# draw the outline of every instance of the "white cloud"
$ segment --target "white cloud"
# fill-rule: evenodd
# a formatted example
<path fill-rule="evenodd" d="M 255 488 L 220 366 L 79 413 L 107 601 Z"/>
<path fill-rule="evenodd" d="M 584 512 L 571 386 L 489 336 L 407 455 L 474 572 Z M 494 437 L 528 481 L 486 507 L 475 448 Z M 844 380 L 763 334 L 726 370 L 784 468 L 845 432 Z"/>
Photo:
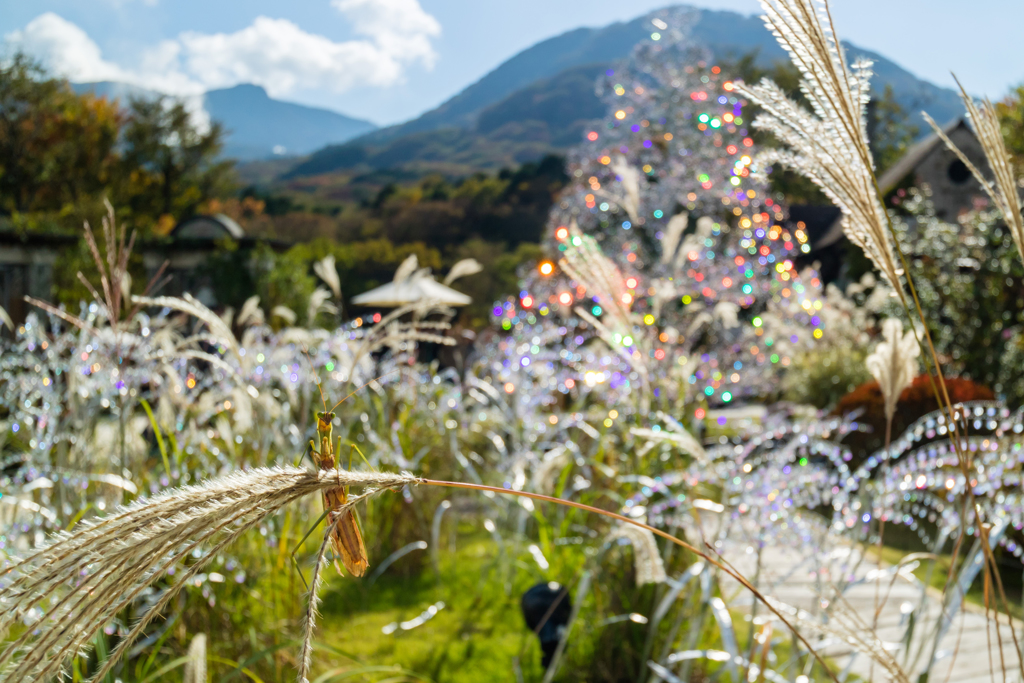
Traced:
<path fill-rule="evenodd" d="M 113 81 L 140 87 L 182 98 L 200 129 L 209 125 L 209 117 L 203 107 L 202 96 L 204 89 L 201 83 L 180 72 L 175 64 L 180 48 L 172 41 L 165 41 L 147 52 L 138 70 L 130 70 L 103 59 L 99 46 L 78 26 L 51 12 L 47 12 L 32 20 L 24 29 L 7 34 L 4 39 L 8 47 L 21 51 L 36 58 L 50 71 L 77 83 Z"/>
<path fill-rule="evenodd" d="M 300 89 L 326 89 L 339 93 L 361 85 L 387 87 L 402 81 L 409 66 L 418 64 L 431 69 L 437 57 L 431 41 L 441 33 L 440 24 L 419 5 L 419 0 L 332 0 L 332 5 L 349 20 L 358 39 L 338 42 L 304 30 L 289 20 L 258 16 L 249 27 L 230 33 L 209 34 L 190 31 L 151 47 L 130 70 L 103 59 L 100 48 L 77 26 L 49 11 L 33 20 L 24 29 L 7 35 L 6 42 L 40 59 L 55 72 L 77 82 L 116 80 L 175 95 L 196 96 L 206 89 L 249 83 L 261 84 L 272 95 L 279 97 Z"/>
<path fill-rule="evenodd" d="M 354 29 L 358 34 L 370 37 L 381 49 L 399 60 L 412 62 L 421 61 L 430 69 L 437 58 L 429 39 L 440 36 L 441 27 L 435 18 L 424 11 L 417 0 L 332 0 L 332 5 L 344 14 L 352 21 Z"/>
<path fill-rule="evenodd" d="M 402 75 L 402 64 L 373 43 L 366 41 L 334 42 L 324 37 L 305 32 L 290 21 L 260 16 L 249 27 L 230 34 L 214 34 L 184 33 L 180 37 L 184 70 L 208 86 L 219 87 L 244 82 L 256 83 L 264 86 L 271 94 L 281 95 L 300 88 L 325 88 L 336 91 L 344 91 L 358 84 L 385 86 L 395 83 Z"/>
<path fill-rule="evenodd" d="M 51 12 L 47 12 L 35 18 L 22 30 L 14 31 L 5 37 L 8 45 L 38 59 L 50 70 L 60 74 L 75 82 L 85 82 L 111 80 L 124 80 L 128 73 L 115 64 L 104 60 L 99 47 L 85 32 L 76 25 Z"/>

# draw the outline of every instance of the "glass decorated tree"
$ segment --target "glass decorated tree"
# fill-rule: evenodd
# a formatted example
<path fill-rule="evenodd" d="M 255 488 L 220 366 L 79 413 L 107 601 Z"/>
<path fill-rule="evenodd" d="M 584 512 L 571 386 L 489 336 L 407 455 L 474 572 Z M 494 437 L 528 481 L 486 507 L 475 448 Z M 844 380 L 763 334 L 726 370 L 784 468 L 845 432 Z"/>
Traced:
<path fill-rule="evenodd" d="M 604 338 L 615 360 L 581 372 L 584 385 L 608 381 L 618 389 L 633 387 L 663 406 L 673 406 L 691 385 L 711 404 L 726 404 L 739 396 L 777 396 L 779 371 L 789 365 L 794 345 L 809 345 L 822 336 L 820 283 L 814 271 L 798 274 L 794 259 L 810 250 L 805 232 L 784 226 L 785 211 L 767 192 L 763 172 L 754 166 L 754 143 L 748 133 L 748 104 L 736 95 L 732 81 L 685 32 L 694 15 L 686 10 L 661 12 L 651 18 L 652 32 L 623 67 L 608 70 L 598 88 L 609 104 L 609 114 L 568 156 L 570 183 L 552 212 L 546 244 L 552 259 L 525 276 L 519 296 L 494 308 L 502 328 L 520 337 L 537 337 L 537 328 L 566 327 L 567 352 L 574 357 L 596 336 Z"/>

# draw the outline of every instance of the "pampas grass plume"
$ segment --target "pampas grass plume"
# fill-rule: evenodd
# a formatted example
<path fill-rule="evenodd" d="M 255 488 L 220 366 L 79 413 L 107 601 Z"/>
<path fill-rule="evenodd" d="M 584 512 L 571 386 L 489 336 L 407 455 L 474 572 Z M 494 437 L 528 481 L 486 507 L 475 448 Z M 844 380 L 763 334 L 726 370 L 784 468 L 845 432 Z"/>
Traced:
<path fill-rule="evenodd" d="M 200 633 L 193 637 L 188 649 L 187 654 L 188 659 L 184 668 L 184 672 L 183 683 L 207 683 L 206 658 L 206 644 L 207 638 L 205 634 Z"/>
<path fill-rule="evenodd" d="M 308 494 L 349 485 L 366 491 L 349 499 L 349 507 L 375 493 L 417 482 L 413 475 L 290 468 L 254 468 L 197 485 L 180 488 L 150 499 L 139 500 L 109 516 L 80 524 L 74 531 L 57 534 L 45 546 L 0 571 L 0 634 L 6 634 L 18 622 L 32 627 L 6 645 L 0 656 L 0 679 L 7 683 L 56 679 L 68 659 L 86 652 L 95 634 L 173 566 L 191 561 L 124 637 L 92 679 L 101 681 L 166 605 L 224 547 L 286 505 Z"/>
<path fill-rule="evenodd" d="M 637 587 L 650 583 L 663 583 L 667 578 L 662 560 L 653 533 L 648 530 L 631 525 L 623 524 L 615 529 L 608 537 L 609 542 L 624 538 L 633 546 L 634 556 L 634 564 Z"/>
<path fill-rule="evenodd" d="M 737 91 L 763 108 L 753 126 L 771 131 L 788 149 L 761 151 L 757 162 L 763 167 L 774 164 L 788 167 L 811 180 L 842 210 L 844 232 L 875 264 L 897 292 L 902 292 L 899 269 L 894 258 L 886 212 L 879 196 L 867 134 L 866 107 L 870 99 L 871 61 L 862 60 L 848 68 L 843 48 L 836 35 L 826 4 L 820 0 L 760 0 L 766 24 L 802 75 L 800 86 L 812 109 L 808 111 L 792 100 L 772 81 L 764 78 L 759 85 L 737 84 Z"/>
<path fill-rule="evenodd" d="M 889 318 L 882 323 L 883 341 L 878 344 L 874 352 L 865 359 L 869 373 L 878 381 L 884 398 L 886 419 L 891 420 L 894 415 L 897 403 L 901 394 L 912 382 L 918 371 L 918 357 L 920 349 L 913 332 L 903 333 L 902 323 L 897 319 Z"/>

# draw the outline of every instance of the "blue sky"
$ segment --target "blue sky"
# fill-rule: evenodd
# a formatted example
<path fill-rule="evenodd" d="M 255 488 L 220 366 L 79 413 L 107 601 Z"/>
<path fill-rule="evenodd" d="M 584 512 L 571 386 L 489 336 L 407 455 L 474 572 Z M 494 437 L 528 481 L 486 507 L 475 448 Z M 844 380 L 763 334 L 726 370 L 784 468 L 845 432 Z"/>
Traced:
<path fill-rule="evenodd" d="M 579 26 L 597 26 L 633 18 L 666 4 L 664 0 L 515 0 L 294 0 L 288 3 L 263 0 L 0 0 L 0 38 L 8 52 L 19 44 L 74 80 L 124 80 L 183 95 L 242 82 L 262 82 L 275 97 L 329 108 L 384 124 L 405 120 L 439 104 L 517 52 L 545 38 Z M 953 85 L 949 70 L 954 70 L 972 93 L 999 97 L 1024 79 L 1024 45 L 1018 37 L 1024 22 L 1023 0 L 831 0 L 840 37 L 883 54 L 919 76 L 941 85 Z M 691 0 L 690 5 L 752 13 L 759 11 L 756 0 Z"/>

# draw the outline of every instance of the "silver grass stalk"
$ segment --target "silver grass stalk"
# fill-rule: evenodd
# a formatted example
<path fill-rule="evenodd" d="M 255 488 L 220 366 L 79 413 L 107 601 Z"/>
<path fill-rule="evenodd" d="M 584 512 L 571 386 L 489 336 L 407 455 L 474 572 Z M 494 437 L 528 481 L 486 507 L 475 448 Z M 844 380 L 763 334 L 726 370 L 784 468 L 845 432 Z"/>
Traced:
<path fill-rule="evenodd" d="M 666 579 L 666 574 L 653 532 L 632 525 L 624 524 L 614 530 L 608 537 L 609 542 L 624 538 L 633 546 L 636 581 L 637 587 L 650 583 L 663 583 Z"/>
<path fill-rule="evenodd" d="M 977 137 L 984 151 L 994 178 L 994 182 L 987 179 L 926 112 L 922 112 L 925 119 L 950 150 L 954 152 L 973 174 L 996 206 L 1010 230 L 1019 253 L 1024 257 L 1024 219 L 1013 165 L 1002 134 L 997 113 L 990 100 L 986 98 L 979 107 L 960 85 L 961 96 Z"/>
<path fill-rule="evenodd" d="M 410 279 L 419 268 L 417 255 L 411 254 L 397 268 L 393 278 L 394 284 L 399 284 Z"/>
<path fill-rule="evenodd" d="M 193 637 L 188 649 L 187 654 L 188 659 L 185 665 L 184 672 L 183 683 L 207 683 L 206 658 L 206 642 L 207 638 L 205 634 L 200 633 Z"/>
<path fill-rule="evenodd" d="M 836 593 L 831 601 L 827 619 L 822 619 L 821 615 L 814 615 L 784 603 L 772 597 L 767 598 L 768 603 L 781 613 L 789 617 L 792 623 L 828 636 L 834 637 L 850 645 L 853 651 L 868 656 L 888 673 L 890 681 L 894 683 L 910 683 L 909 676 L 871 626 L 846 602 L 841 593 Z"/>
<path fill-rule="evenodd" d="M 616 265 L 602 253 L 600 247 L 592 237 L 582 234 L 574 220 L 569 227 L 569 246 L 559 264 L 563 271 L 585 289 L 588 296 L 597 298 L 605 312 L 603 318 L 599 320 L 582 307 L 575 307 L 574 312 L 592 325 L 611 350 L 621 357 L 640 375 L 644 386 L 648 385 L 649 373 L 644 356 L 637 348 L 637 344 L 628 349 L 614 339 L 616 332 L 620 338 L 633 335 L 634 317 L 632 312 L 631 297 L 625 285 L 625 279 Z"/>
<path fill-rule="evenodd" d="M 450 323 L 443 321 L 427 321 L 422 319 L 431 313 L 451 314 L 451 310 L 433 300 L 420 300 L 394 309 L 366 332 L 362 342 L 353 353 L 349 363 L 348 374 L 349 382 L 353 381 L 354 373 L 363 359 L 386 346 L 399 351 L 406 343 L 425 342 L 451 346 L 455 344 L 454 339 L 430 331 L 442 332 L 450 328 Z M 411 314 L 413 321 L 406 323 L 399 320 L 407 314 Z M 414 254 L 400 266 L 400 270 L 416 258 Z"/>
<path fill-rule="evenodd" d="M 294 311 L 287 307 L 282 305 L 277 305 L 272 310 L 272 316 L 280 317 L 281 319 L 285 321 L 285 324 L 291 326 L 296 322 L 297 316 Z"/>
<path fill-rule="evenodd" d="M 341 288 L 340 279 L 337 271 L 335 258 L 333 254 L 330 254 L 313 264 L 314 273 L 330 288 L 336 299 L 341 297 Z"/>
<path fill-rule="evenodd" d="M 875 351 L 866 358 L 866 365 L 869 372 L 879 383 L 884 399 L 886 420 L 892 421 L 897 403 L 901 394 L 912 382 L 918 371 L 918 356 L 921 350 L 912 331 L 904 335 L 901 320 L 890 318 L 882 323 L 883 339 L 876 347 Z"/>
<path fill-rule="evenodd" d="M 452 266 L 443 282 L 444 285 L 449 285 L 457 279 L 479 273 L 483 270 L 483 266 L 475 259 L 471 258 L 467 258 L 459 261 Z"/>
<path fill-rule="evenodd" d="M 132 302 L 137 305 L 167 308 L 185 313 L 203 322 L 214 336 L 234 352 L 237 357 L 239 351 L 238 342 L 231 330 L 218 315 L 192 296 L 186 292 L 181 298 L 166 296 L 157 297 L 137 296 L 132 297 Z"/>
<path fill-rule="evenodd" d="M 639 215 L 640 203 L 640 183 L 641 173 L 637 168 L 628 163 L 624 156 L 618 154 L 611 164 L 611 168 L 618 178 L 622 187 L 622 194 L 618 195 L 603 191 L 599 193 L 611 199 L 625 209 L 631 220 L 636 221 Z"/>
<path fill-rule="evenodd" d="M 312 644 L 319 603 L 319 592 L 322 582 L 322 570 L 325 563 L 326 553 L 331 541 L 331 535 L 343 516 L 338 514 L 332 523 L 328 525 L 316 557 L 310 584 L 306 611 L 303 624 L 303 644 L 300 659 L 298 678 L 298 683 L 308 683 L 308 676 L 312 659 Z"/>
<path fill-rule="evenodd" d="M 657 431 L 651 429 L 634 427 L 629 430 L 633 436 L 646 440 L 650 443 L 671 443 L 687 454 L 696 457 L 702 462 L 707 462 L 707 455 L 700 442 L 680 425 L 678 429 L 669 428 Z"/>
<path fill-rule="evenodd" d="M 263 310 L 259 307 L 260 297 L 257 295 L 253 295 L 246 300 L 236 318 L 236 324 L 240 327 L 250 324 L 255 325 L 262 325 L 264 322 L 264 315 Z"/>
<path fill-rule="evenodd" d="M 19 621 L 31 627 L 0 652 L 0 680 L 7 682 L 48 680 L 57 677 L 68 658 L 85 653 L 95 634 L 168 570 L 187 560 L 209 542 L 208 551 L 183 570 L 117 646 L 93 678 L 100 681 L 122 657 L 146 627 L 215 554 L 267 517 L 304 495 L 336 487 L 354 486 L 368 490 L 368 495 L 417 481 L 414 476 L 329 470 L 316 471 L 293 468 L 262 468 L 236 473 L 202 484 L 178 489 L 151 499 L 142 499 L 106 518 L 83 523 L 73 533 L 61 532 L 40 549 L 0 571 L 0 634 L 5 634 Z"/>
<path fill-rule="evenodd" d="M 772 133 L 789 149 L 761 151 L 758 160 L 761 167 L 776 164 L 788 167 L 813 181 L 843 212 L 845 233 L 876 265 L 897 292 L 902 292 L 899 269 L 894 258 L 885 209 L 879 197 L 867 135 L 866 106 L 870 99 L 871 61 L 860 61 L 849 68 L 824 0 L 761 0 L 765 23 L 802 74 L 801 89 L 813 109 L 809 112 L 791 99 L 772 81 L 765 79 L 758 85 L 737 84 L 738 91 L 764 109 L 753 124 Z"/>
<path fill-rule="evenodd" d="M 559 475 L 572 460 L 572 455 L 564 445 L 559 445 L 547 453 L 542 461 L 536 468 L 531 478 L 531 482 L 533 489 L 543 494 L 551 495 L 554 491 Z"/>
<path fill-rule="evenodd" d="M 672 262 L 689 220 L 689 215 L 686 211 L 673 216 L 668 222 L 662 240 L 662 246 L 661 263 L 666 265 Z"/>
<path fill-rule="evenodd" d="M 336 305 L 330 302 L 331 293 L 326 288 L 317 287 L 311 295 L 308 303 L 307 312 L 307 325 L 312 327 L 319 313 L 324 312 L 330 315 L 335 315 L 339 312 Z"/>

